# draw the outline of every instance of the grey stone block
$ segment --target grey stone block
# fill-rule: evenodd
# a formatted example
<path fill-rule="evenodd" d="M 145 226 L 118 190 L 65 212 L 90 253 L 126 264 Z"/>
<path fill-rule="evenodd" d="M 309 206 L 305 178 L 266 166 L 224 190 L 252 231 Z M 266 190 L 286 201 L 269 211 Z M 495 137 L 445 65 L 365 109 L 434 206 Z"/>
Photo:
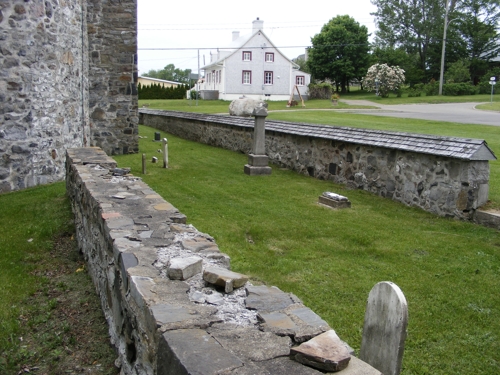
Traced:
<path fill-rule="evenodd" d="M 229 293 L 234 290 L 244 285 L 248 280 L 248 276 L 230 271 L 222 268 L 214 267 L 207 267 L 204 271 L 203 275 L 203 279 L 209 283 L 215 285 L 220 286 L 224 288 L 225 293 Z"/>
<path fill-rule="evenodd" d="M 279 289 L 275 287 L 259 286 L 250 286 L 246 288 L 247 296 L 245 302 L 247 309 L 257 310 L 260 312 L 271 312 L 281 310 L 293 304 L 294 303 L 289 294 L 283 292 Z"/>
<path fill-rule="evenodd" d="M 260 175 L 269 175 L 272 173 L 272 169 L 270 167 L 266 166 L 267 167 L 253 166 L 248 164 L 244 166 L 244 173 L 251 176 Z"/>
<path fill-rule="evenodd" d="M 208 331 L 223 347 L 232 352 L 239 358 L 245 361 L 263 361 L 278 357 L 287 356 L 290 354 L 291 341 L 289 337 L 281 337 L 269 332 L 262 332 L 252 326 L 251 328 L 243 328 L 228 330 L 208 329 Z"/>
<path fill-rule="evenodd" d="M 121 253 L 120 256 L 120 260 L 119 262 L 120 266 L 120 270 L 122 277 L 122 281 L 124 285 L 125 290 L 127 291 L 129 286 L 127 269 L 130 268 L 134 267 L 138 265 L 138 261 L 134 254 L 130 253 Z"/>
<path fill-rule="evenodd" d="M 170 264 L 167 268 L 167 274 L 170 279 L 175 280 L 185 280 L 197 274 L 202 272 L 202 258 L 195 256 L 191 257 L 181 258 L 174 258 L 170 260 Z"/>
<path fill-rule="evenodd" d="M 243 366 L 243 362 L 233 354 L 225 349 L 204 330 L 198 329 L 182 329 L 174 331 L 168 331 L 161 336 L 157 356 L 157 375 L 190 375 L 197 374 L 214 375 L 230 371 Z"/>

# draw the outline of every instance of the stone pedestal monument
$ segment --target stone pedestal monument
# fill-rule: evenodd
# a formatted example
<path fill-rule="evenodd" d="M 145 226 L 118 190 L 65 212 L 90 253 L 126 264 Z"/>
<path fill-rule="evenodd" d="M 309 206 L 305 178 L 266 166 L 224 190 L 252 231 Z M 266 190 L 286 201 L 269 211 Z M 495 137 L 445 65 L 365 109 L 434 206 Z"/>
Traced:
<path fill-rule="evenodd" d="M 268 165 L 268 157 L 265 153 L 265 120 L 268 114 L 266 106 L 259 106 L 254 109 L 252 114 L 255 118 L 253 141 L 252 150 L 248 157 L 248 163 L 244 167 L 245 174 L 252 175 L 270 175 L 272 170 Z"/>

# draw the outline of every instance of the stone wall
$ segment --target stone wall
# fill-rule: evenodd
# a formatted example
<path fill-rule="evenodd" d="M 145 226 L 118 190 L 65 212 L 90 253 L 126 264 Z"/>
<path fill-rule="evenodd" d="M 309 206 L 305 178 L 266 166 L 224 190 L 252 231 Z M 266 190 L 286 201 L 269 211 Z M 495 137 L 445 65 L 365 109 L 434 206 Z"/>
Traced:
<path fill-rule="evenodd" d="M 88 1 L 87 25 L 88 29 L 89 59 L 89 84 L 90 90 L 89 107 L 90 123 L 92 136 L 91 145 L 99 146 L 109 155 L 124 154 L 132 152 L 138 152 L 138 102 L 136 85 L 138 77 L 137 66 L 137 13 L 136 8 L 137 0 L 122 0 L 120 1 Z"/>
<path fill-rule="evenodd" d="M 343 184 L 355 189 L 362 189 L 443 216 L 471 219 L 475 210 L 486 202 L 488 197 L 489 161 L 495 158 L 483 140 L 476 140 L 368 130 L 272 121 L 266 121 L 266 149 L 270 162 L 306 175 Z M 224 116 L 192 114 L 169 111 L 159 111 L 140 109 L 140 123 L 188 139 L 248 154 L 251 148 L 253 131 L 253 119 Z"/>
<path fill-rule="evenodd" d="M 334 367 L 342 375 L 381 375 L 378 371 L 352 355 L 352 351 L 321 318 L 308 308 L 295 296 L 273 287 L 253 286 L 244 275 L 229 271 L 230 258 L 221 252 L 213 238 L 186 224 L 186 217 L 147 186 L 140 178 L 127 174 L 127 170 L 116 168 L 116 163 L 99 148 L 79 148 L 67 150 L 66 176 L 67 190 L 74 212 L 78 246 L 85 256 L 89 271 L 96 286 L 109 327 L 111 342 L 117 348 L 122 374 L 149 375 L 182 374 L 271 375 L 289 374 L 304 375 L 322 375 L 315 368 L 331 371 Z"/>
<path fill-rule="evenodd" d="M 111 154 L 138 151 L 137 129 L 137 99 L 133 86 L 136 73 L 136 13 L 134 0 L 117 2 L 72 0 L 58 1 L 0 0 L 0 193 L 64 179 L 65 149 L 78 146 L 99 145 Z"/>

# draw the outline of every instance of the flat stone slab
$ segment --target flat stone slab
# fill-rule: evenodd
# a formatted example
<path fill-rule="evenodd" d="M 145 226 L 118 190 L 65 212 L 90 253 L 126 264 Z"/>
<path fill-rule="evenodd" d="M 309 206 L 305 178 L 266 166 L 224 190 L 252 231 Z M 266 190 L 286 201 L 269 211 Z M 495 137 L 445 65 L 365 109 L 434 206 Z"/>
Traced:
<path fill-rule="evenodd" d="M 190 312 L 186 307 L 167 304 L 161 304 L 150 307 L 153 315 L 159 326 L 169 323 L 178 322 L 191 319 L 193 317 Z"/>
<path fill-rule="evenodd" d="M 207 267 L 204 271 L 203 275 L 203 279 L 209 283 L 215 285 L 220 286 L 224 288 L 225 293 L 229 293 L 238 288 L 244 285 L 248 280 L 248 276 L 230 271 L 226 269 L 213 267 Z"/>
<path fill-rule="evenodd" d="M 274 333 L 282 335 L 285 334 L 293 334 L 298 328 L 296 324 L 291 320 L 289 316 L 283 313 L 275 312 L 269 313 L 259 313 L 258 317 L 269 330 Z"/>
<path fill-rule="evenodd" d="M 201 237 L 195 237 L 197 238 L 183 240 L 181 243 L 182 247 L 186 250 L 194 252 L 199 252 L 204 250 L 212 252 L 218 252 L 219 249 L 216 243 L 205 238 Z"/>
<path fill-rule="evenodd" d="M 275 287 L 259 286 L 250 286 L 246 288 L 247 297 L 245 301 L 246 307 L 249 309 L 256 310 L 260 312 L 272 312 L 281 310 L 295 303 L 294 302 L 289 294 L 283 292 L 279 289 Z"/>
<path fill-rule="evenodd" d="M 262 373 L 255 373 L 260 375 L 268 373 L 271 375 L 293 375 L 297 374 L 304 375 L 324 375 L 324 373 L 316 370 L 310 367 L 304 365 L 287 357 L 283 357 L 281 358 L 276 358 L 268 361 L 260 362 L 255 365 L 257 365 L 264 370 Z"/>
<path fill-rule="evenodd" d="M 314 327 L 321 327 L 328 326 L 328 323 L 321 318 L 320 316 L 313 312 L 310 308 L 304 307 L 300 308 L 294 309 L 289 312 L 289 314 L 295 316 L 307 325 Z"/>
<path fill-rule="evenodd" d="M 291 353 L 298 362 L 308 365 L 321 370 L 335 372 L 341 371 L 348 366 L 351 357 L 347 349 L 334 330 L 330 330 L 298 346 L 291 349 Z"/>
<path fill-rule="evenodd" d="M 202 272 L 202 258 L 195 256 L 190 257 L 182 258 L 176 258 L 170 259 L 170 263 L 167 269 L 167 275 L 170 279 L 175 280 L 185 280 L 197 274 Z"/>
<path fill-rule="evenodd" d="M 347 367 L 340 372 L 339 375 L 384 375 L 380 371 L 359 359 L 351 355 L 351 359 Z"/>
<path fill-rule="evenodd" d="M 243 362 L 229 351 L 225 349 L 212 337 L 205 330 L 199 329 L 179 329 L 181 330 L 169 331 L 163 334 L 160 339 L 157 362 L 157 375 L 175 374 L 177 375 L 200 374 L 215 374 L 228 373 L 232 370 L 243 366 Z"/>
<path fill-rule="evenodd" d="M 241 328 L 226 330 L 215 329 L 207 330 L 223 347 L 232 352 L 242 360 L 261 361 L 267 360 L 278 357 L 287 356 L 290 354 L 291 341 L 289 337 L 280 337 L 268 332 L 262 332 L 255 328 Z"/>

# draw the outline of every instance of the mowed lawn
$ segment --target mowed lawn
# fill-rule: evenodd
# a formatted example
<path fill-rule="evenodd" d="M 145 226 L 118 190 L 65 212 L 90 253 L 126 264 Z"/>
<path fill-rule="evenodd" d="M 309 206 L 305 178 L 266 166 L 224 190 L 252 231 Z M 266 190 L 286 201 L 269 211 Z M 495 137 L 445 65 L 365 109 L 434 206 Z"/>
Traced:
<path fill-rule="evenodd" d="M 359 351 L 366 300 L 370 289 L 379 281 L 392 281 L 401 287 L 408 301 L 410 319 L 402 374 L 496 374 L 500 373 L 500 260 L 500 238 L 499 231 L 456 220 L 440 218 L 425 212 L 361 191 L 353 190 L 275 167 L 271 176 L 247 176 L 242 172 L 248 158 L 244 155 L 187 141 L 162 132 L 169 141 L 169 169 L 163 169 L 161 163 L 147 165 L 147 174 L 141 175 L 141 155 L 116 156 L 120 166 L 132 167 L 132 171 L 186 215 L 190 224 L 214 237 L 222 251 L 231 256 L 233 270 L 248 274 L 254 283 L 265 283 L 295 294 L 323 318 L 355 349 Z M 348 196 L 352 203 L 352 209 L 333 210 L 317 205 L 318 196 L 325 191 L 332 191 Z M 140 150 L 147 155 L 147 161 L 155 155 L 161 160 L 160 145 L 152 141 L 156 129 L 140 126 Z"/>

